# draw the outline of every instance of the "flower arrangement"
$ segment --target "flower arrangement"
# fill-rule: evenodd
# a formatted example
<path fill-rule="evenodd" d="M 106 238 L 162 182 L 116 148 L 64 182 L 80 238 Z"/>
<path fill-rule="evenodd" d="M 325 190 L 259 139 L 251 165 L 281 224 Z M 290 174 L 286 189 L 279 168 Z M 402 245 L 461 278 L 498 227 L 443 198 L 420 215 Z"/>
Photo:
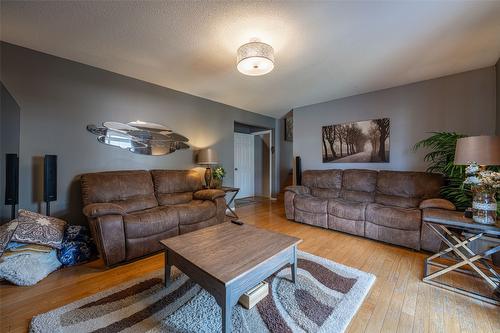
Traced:
<path fill-rule="evenodd" d="M 226 173 L 225 169 L 221 166 L 219 166 L 215 168 L 213 172 L 213 177 L 217 179 L 221 180 L 225 177 Z"/>
<path fill-rule="evenodd" d="M 467 177 L 464 181 L 464 184 L 473 186 L 478 190 L 484 192 L 495 194 L 500 192 L 500 172 L 496 172 L 487 170 L 481 170 L 480 166 L 477 163 L 473 162 L 466 168 L 466 173 Z"/>

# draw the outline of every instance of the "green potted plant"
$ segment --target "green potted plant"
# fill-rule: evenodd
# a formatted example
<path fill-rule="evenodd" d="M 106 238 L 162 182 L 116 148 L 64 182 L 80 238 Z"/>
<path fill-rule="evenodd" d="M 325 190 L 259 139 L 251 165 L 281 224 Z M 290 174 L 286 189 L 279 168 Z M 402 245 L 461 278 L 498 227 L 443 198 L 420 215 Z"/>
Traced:
<path fill-rule="evenodd" d="M 226 173 L 225 169 L 221 166 L 217 166 L 213 171 L 212 177 L 212 181 L 211 188 L 221 188 L 222 186 L 224 176 L 225 178 Z"/>

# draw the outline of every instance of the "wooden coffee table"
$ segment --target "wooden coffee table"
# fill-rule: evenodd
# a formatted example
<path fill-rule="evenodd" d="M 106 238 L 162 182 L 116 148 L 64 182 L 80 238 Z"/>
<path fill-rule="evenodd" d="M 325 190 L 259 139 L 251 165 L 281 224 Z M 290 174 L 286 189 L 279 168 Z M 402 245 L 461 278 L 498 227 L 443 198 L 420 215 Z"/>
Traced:
<path fill-rule="evenodd" d="M 295 284 L 297 256 L 297 246 L 301 241 L 301 239 L 269 231 L 245 224 L 241 226 L 228 222 L 160 241 L 165 248 L 165 285 L 168 286 L 171 280 L 171 267 L 175 266 L 214 296 L 216 300 L 222 309 L 222 332 L 230 332 L 232 308 L 238 301 L 241 295 L 286 265 L 291 264 L 292 280 Z"/>

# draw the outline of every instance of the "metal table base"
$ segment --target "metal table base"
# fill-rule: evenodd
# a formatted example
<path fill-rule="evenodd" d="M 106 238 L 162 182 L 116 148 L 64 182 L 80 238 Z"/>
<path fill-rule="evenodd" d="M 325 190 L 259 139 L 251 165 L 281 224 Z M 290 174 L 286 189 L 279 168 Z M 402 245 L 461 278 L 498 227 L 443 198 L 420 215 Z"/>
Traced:
<path fill-rule="evenodd" d="M 425 259 L 424 266 L 424 274 L 423 281 L 429 284 L 483 301 L 491 304 L 500 305 L 500 298 L 495 298 L 479 294 L 475 292 L 456 287 L 440 281 L 434 280 L 439 276 L 453 271 L 457 273 L 465 274 L 482 278 L 492 289 L 493 293 L 499 292 L 500 288 L 500 274 L 487 262 L 486 257 L 500 251 L 500 245 L 478 253 L 473 252 L 468 245 L 468 244 L 483 237 L 484 233 L 478 233 L 470 237 L 461 240 L 459 236 L 441 224 L 424 223 L 449 247 Z M 436 262 L 435 260 L 448 254 L 453 254 L 457 258 L 456 263 L 449 265 Z M 430 266 L 442 268 L 432 273 L 429 270 Z M 461 268 L 467 264 L 473 271 L 467 270 Z M 440 230 L 445 233 L 443 235 Z"/>

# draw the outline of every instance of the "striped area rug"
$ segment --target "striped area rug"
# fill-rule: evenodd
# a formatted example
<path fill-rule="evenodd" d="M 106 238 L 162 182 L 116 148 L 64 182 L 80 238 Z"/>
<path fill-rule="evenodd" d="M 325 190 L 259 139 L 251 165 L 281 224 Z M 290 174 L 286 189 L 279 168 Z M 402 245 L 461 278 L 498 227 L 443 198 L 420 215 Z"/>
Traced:
<path fill-rule="evenodd" d="M 221 310 L 213 297 L 181 272 L 169 288 L 163 287 L 162 270 L 149 276 L 123 284 L 108 290 L 32 318 L 30 330 L 32 332 L 169 332 L 181 333 L 196 332 L 221 332 Z M 239 305 L 235 306 L 232 319 L 234 332 L 343 332 L 364 300 L 375 279 L 373 275 L 303 252 L 299 251 L 298 262 L 298 273 L 296 285 L 290 282 L 290 268 L 284 268 L 268 279 L 270 292 L 268 296 L 249 311 Z"/>

